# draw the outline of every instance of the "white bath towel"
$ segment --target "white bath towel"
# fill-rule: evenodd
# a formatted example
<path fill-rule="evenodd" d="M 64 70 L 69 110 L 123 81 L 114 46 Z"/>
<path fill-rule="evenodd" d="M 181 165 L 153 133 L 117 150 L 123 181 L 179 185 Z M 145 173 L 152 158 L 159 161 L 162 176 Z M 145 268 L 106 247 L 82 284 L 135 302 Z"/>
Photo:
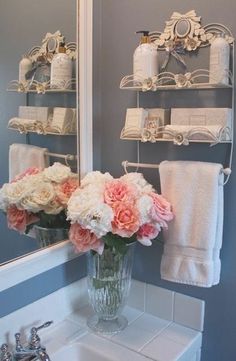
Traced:
<path fill-rule="evenodd" d="M 43 169 L 49 165 L 49 158 L 46 154 L 48 148 L 41 148 L 36 146 L 24 144 L 12 144 L 9 149 L 9 181 L 11 181 L 18 175 L 22 173 L 27 169 L 31 167 L 37 167 Z"/>
<path fill-rule="evenodd" d="M 220 251 L 222 244 L 223 222 L 223 180 L 222 165 L 214 163 L 187 161 L 165 161 L 160 164 L 159 170 L 160 174 L 162 195 L 172 204 L 175 219 L 169 223 L 169 229 L 164 233 L 165 240 L 164 251 L 161 262 L 161 277 L 166 280 L 203 287 L 209 287 L 219 283 L 221 266 L 220 257 Z"/>

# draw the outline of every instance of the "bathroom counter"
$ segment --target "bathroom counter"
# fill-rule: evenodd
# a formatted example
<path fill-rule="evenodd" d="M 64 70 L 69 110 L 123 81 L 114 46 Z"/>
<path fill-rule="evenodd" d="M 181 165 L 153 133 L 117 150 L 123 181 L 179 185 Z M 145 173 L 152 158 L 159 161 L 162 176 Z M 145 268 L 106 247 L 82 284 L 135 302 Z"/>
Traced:
<path fill-rule="evenodd" d="M 127 328 L 118 334 L 112 335 L 101 335 L 90 332 L 86 326 L 86 319 L 92 312 L 89 306 L 85 306 L 76 312 L 71 314 L 63 321 L 44 333 L 43 338 L 45 344 L 52 361 L 57 361 L 57 357 L 58 350 L 64 346 L 72 345 L 78 341 L 87 344 L 97 351 L 98 350 L 108 357 L 114 354 L 114 350 L 123 354 L 123 360 L 128 361 L 129 359 L 133 361 L 147 361 L 147 358 L 156 361 L 200 361 L 200 351 L 202 339 L 202 333 L 182 326 L 176 323 L 168 321 L 140 311 L 136 309 L 126 306 L 123 314 L 127 317 L 129 324 Z"/>
<path fill-rule="evenodd" d="M 40 337 L 52 361 L 78 360 L 76 346 L 81 344 L 85 347 L 89 347 L 100 353 L 100 358 L 95 357 L 96 361 L 103 360 L 145 361 L 149 360 L 162 361 L 200 361 L 204 313 L 204 301 L 158 287 L 133 280 L 128 304 L 123 311 L 128 320 L 128 327 L 121 332 L 114 335 L 93 334 L 86 326 L 86 320 L 92 311 L 88 303 L 86 279 L 82 279 L 6 316 L 1 319 L 0 344 L 7 342 L 12 349 L 15 342 L 14 333 L 21 331 L 23 340 L 27 339 L 31 326 L 38 326 L 49 320 L 54 320 L 53 325 L 48 328 L 40 331 Z"/>

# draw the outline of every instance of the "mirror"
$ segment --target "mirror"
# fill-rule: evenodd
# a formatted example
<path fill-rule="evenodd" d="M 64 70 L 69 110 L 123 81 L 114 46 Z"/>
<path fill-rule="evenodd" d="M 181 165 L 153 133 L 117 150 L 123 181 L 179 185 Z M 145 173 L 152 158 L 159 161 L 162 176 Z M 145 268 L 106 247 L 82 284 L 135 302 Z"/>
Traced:
<path fill-rule="evenodd" d="M 22 55 L 26 53 L 36 45 L 41 46 L 42 40 L 47 32 L 53 34 L 59 29 L 66 39 L 66 43 L 76 41 L 77 35 L 76 25 L 77 21 L 77 0 L 68 0 L 60 3 L 56 0 L 42 0 L 39 2 L 33 2 L 30 0 L 22 0 L 20 3 L 15 0 L 8 0 L 1 8 L 0 34 L 1 40 L 0 71 L 1 75 L 0 82 L 0 97 L 1 117 L 0 132 L 1 136 L 0 149 L 1 154 L 0 163 L 1 168 L 0 177 L 0 186 L 8 181 L 9 167 L 9 146 L 14 143 L 35 145 L 39 147 L 47 148 L 51 154 L 70 154 L 76 156 L 78 140 L 76 135 L 60 136 L 62 135 L 40 135 L 35 133 L 21 134 L 17 131 L 7 129 L 8 120 L 18 115 L 20 106 L 55 107 L 63 107 L 76 108 L 77 99 L 76 92 L 51 92 L 43 94 L 31 93 L 7 92 L 6 90 L 10 80 L 19 79 L 19 64 Z M 34 238 L 22 235 L 8 228 L 5 215 L 1 211 L 0 215 L 1 243 L 0 261 L 0 265 L 38 250 L 39 246 Z M 52 35 L 45 43 L 49 51 L 53 52 L 58 45 L 58 38 Z M 20 28 L 11 20 L 16 17 L 21 18 L 21 23 Z M 50 156 L 50 163 L 57 161 L 65 163 L 65 159 L 60 159 Z M 73 170 L 77 171 L 76 160 L 68 161 Z"/>
<path fill-rule="evenodd" d="M 176 24 L 175 29 L 176 35 L 180 38 L 184 38 L 189 34 L 191 26 L 190 25 L 189 21 L 185 19 L 180 19 L 182 20 L 178 20 L 178 22 Z"/>

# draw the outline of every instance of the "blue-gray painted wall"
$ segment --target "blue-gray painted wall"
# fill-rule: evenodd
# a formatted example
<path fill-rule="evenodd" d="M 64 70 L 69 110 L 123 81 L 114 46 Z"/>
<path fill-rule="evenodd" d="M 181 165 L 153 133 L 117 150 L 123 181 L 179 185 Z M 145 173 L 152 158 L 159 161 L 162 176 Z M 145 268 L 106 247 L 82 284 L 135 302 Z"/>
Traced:
<path fill-rule="evenodd" d="M 119 89 L 120 80 L 125 75 L 132 73 L 132 57 L 139 40 L 135 30 L 161 30 L 174 11 L 184 13 L 195 8 L 198 15 L 202 16 L 202 25 L 214 22 L 223 23 L 236 35 L 236 25 L 235 21 L 236 3 L 231 0 L 198 1 L 160 0 L 101 0 L 101 40 L 102 46 L 101 57 L 101 75 L 102 81 L 101 90 L 102 100 L 101 111 L 102 126 L 101 137 L 102 151 L 101 155 L 103 171 L 109 171 L 115 176 L 122 174 L 121 162 L 125 160 L 136 161 L 136 144 L 132 141 L 119 140 L 120 132 L 124 124 L 126 108 L 136 106 L 136 94 L 130 91 Z M 159 245 L 148 247 L 139 246 L 136 255 L 134 271 L 134 278 L 153 284 L 206 300 L 205 329 L 203 339 L 202 361 L 236 361 L 236 348 L 235 344 L 236 334 L 236 266 L 235 257 L 236 253 L 235 232 L 236 196 L 235 188 L 236 168 L 236 155 L 232 165 L 233 172 L 231 178 L 225 189 L 225 213 L 223 246 L 221 254 L 222 264 L 221 281 L 219 285 L 209 289 L 180 285 L 160 280 L 160 261 L 163 248 Z M 201 144 L 192 144 L 187 147 L 179 147 L 169 143 L 141 144 L 140 149 L 141 162 L 156 163 L 166 159 L 198 160 L 227 163 L 229 147 L 222 145 L 211 147 Z M 144 93 L 141 97 L 140 106 L 151 107 L 202 107 L 211 106 L 225 107 L 230 106 L 230 91 L 194 91 Z M 202 50 L 197 57 L 193 55 L 188 63 L 188 69 L 207 67 L 209 62 L 209 55 L 208 50 Z M 145 176 L 159 189 L 159 178 L 158 171 L 144 171 Z M 175 71 L 181 71 L 173 59 L 169 67 Z"/>

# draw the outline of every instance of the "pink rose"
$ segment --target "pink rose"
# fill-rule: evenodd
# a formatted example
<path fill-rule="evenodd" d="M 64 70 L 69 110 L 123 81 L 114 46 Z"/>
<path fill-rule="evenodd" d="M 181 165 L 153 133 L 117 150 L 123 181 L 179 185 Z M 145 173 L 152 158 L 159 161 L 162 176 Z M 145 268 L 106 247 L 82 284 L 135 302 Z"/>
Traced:
<path fill-rule="evenodd" d="M 138 231 L 140 225 L 139 220 L 139 213 L 137 209 L 131 204 L 119 203 L 115 203 L 113 209 L 114 214 L 114 218 L 112 222 L 112 233 L 117 234 L 122 237 L 131 237 L 134 233 Z"/>
<path fill-rule="evenodd" d="M 26 229 L 27 226 L 38 221 L 39 219 L 35 215 L 24 210 L 19 210 L 16 206 L 12 205 L 7 210 L 7 216 L 8 226 L 9 228 L 20 232 L 20 233 L 24 233 Z"/>
<path fill-rule="evenodd" d="M 118 180 L 113 180 L 106 183 L 104 194 L 104 199 L 105 203 L 113 207 L 114 204 L 118 202 L 134 203 L 135 199 L 135 189 L 126 183 L 122 181 Z"/>
<path fill-rule="evenodd" d="M 151 240 L 156 238 L 160 231 L 160 227 L 159 225 L 155 225 L 150 223 L 145 223 L 147 224 L 142 225 L 138 231 L 137 236 L 137 240 L 142 244 L 146 246 L 151 246 L 152 244 Z"/>
<path fill-rule="evenodd" d="M 30 167 L 32 168 L 28 168 L 27 170 L 20 174 L 15 177 L 11 182 L 12 183 L 16 182 L 24 178 L 26 176 L 39 174 L 37 173 L 41 172 L 41 169 L 34 167 Z"/>
<path fill-rule="evenodd" d="M 70 178 L 68 179 L 62 183 L 57 185 L 56 188 L 57 197 L 59 201 L 62 204 L 66 206 L 68 202 L 68 201 L 72 194 L 79 186 L 79 179 L 77 178 Z"/>
<path fill-rule="evenodd" d="M 149 194 L 152 198 L 153 202 L 153 206 L 151 210 L 151 214 L 150 214 L 153 220 L 160 223 L 163 227 L 167 228 L 167 223 L 165 222 L 172 220 L 173 218 L 173 214 L 171 210 L 171 204 L 162 196 L 156 193 L 152 192 Z"/>
<path fill-rule="evenodd" d="M 102 254 L 104 246 L 103 242 L 96 237 L 95 234 L 91 233 L 88 229 L 84 229 L 77 223 L 71 225 L 69 232 L 69 240 L 73 243 L 75 247 L 77 252 L 86 252 L 90 250 L 94 250 L 100 254 Z"/>

